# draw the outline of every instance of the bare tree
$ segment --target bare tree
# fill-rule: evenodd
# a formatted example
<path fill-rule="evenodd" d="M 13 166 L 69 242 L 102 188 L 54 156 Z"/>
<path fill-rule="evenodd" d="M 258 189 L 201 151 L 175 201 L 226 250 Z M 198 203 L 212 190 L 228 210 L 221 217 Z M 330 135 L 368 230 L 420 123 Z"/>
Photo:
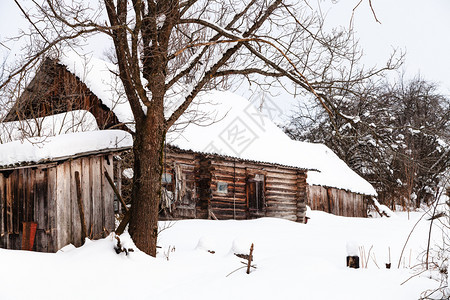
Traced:
<path fill-rule="evenodd" d="M 144 1 L 140 0 L 104 0 L 95 7 L 90 7 L 88 1 L 34 0 L 34 8 L 23 12 L 32 25 L 30 33 L 32 43 L 22 65 L 8 73 L 0 84 L 1 89 L 33 66 L 39 59 L 50 51 L 66 46 L 74 47 L 79 38 L 100 32 L 112 38 L 119 76 L 135 119 L 134 149 L 134 172 L 131 217 L 129 230 L 137 246 L 147 253 L 154 256 L 156 252 L 158 209 L 161 193 L 161 178 L 163 170 L 163 152 L 166 133 L 186 110 L 200 92 L 217 87 L 232 75 L 247 79 L 251 83 L 255 82 L 268 89 L 276 85 L 282 86 L 293 94 L 313 94 L 317 102 L 331 115 L 337 111 L 326 95 L 332 90 L 351 90 L 356 83 L 397 66 L 398 61 L 390 59 L 384 68 L 363 70 L 356 66 L 361 54 L 353 40 L 352 33 L 343 29 L 324 32 L 322 16 L 311 9 L 306 1 L 258 0 L 237 1 L 187 0 Z"/>
<path fill-rule="evenodd" d="M 344 117 L 337 115 L 331 121 L 327 114 L 315 111 L 311 112 L 306 109 L 299 110 L 286 129 L 293 138 L 315 142 L 323 142 L 335 151 L 347 164 L 373 184 L 378 193 L 378 200 L 394 209 L 397 204 L 407 209 L 414 204 L 418 207 L 423 203 L 430 204 L 435 195 L 443 176 L 450 165 L 450 144 L 448 135 L 450 123 L 450 100 L 440 93 L 436 85 L 419 77 L 408 81 L 401 76 L 397 82 L 378 82 L 360 86 L 360 92 L 348 95 L 337 94 L 329 97 Z"/>

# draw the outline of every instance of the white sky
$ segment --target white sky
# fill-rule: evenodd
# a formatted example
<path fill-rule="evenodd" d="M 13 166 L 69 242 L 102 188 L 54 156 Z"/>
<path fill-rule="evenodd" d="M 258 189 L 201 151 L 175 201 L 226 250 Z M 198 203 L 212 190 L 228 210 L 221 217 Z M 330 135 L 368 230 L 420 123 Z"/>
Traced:
<path fill-rule="evenodd" d="M 382 64 L 395 47 L 406 51 L 406 60 L 403 68 L 410 77 L 420 73 L 425 79 L 437 82 L 442 85 L 442 92 L 450 95 L 450 41 L 448 33 L 450 26 L 450 0 L 372 0 L 372 4 L 377 17 L 382 24 L 377 23 L 374 18 L 369 6 L 369 0 L 364 0 L 354 13 L 354 26 L 357 36 L 364 51 L 364 61 L 369 65 Z M 341 0 L 328 11 L 327 17 L 329 22 L 334 25 L 349 26 L 353 9 L 360 0 Z M 322 0 L 321 3 L 327 5 L 332 0 Z"/>

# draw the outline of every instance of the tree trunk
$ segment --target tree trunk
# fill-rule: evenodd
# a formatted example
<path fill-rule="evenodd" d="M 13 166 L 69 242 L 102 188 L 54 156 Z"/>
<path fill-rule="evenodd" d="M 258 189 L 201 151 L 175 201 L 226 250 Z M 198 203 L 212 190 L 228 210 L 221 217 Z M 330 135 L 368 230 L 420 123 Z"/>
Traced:
<path fill-rule="evenodd" d="M 132 196 L 131 215 L 129 229 L 130 234 L 139 249 L 152 256 L 156 256 L 156 247 L 158 231 L 158 221 L 159 205 L 161 193 L 161 178 L 163 170 L 163 155 L 165 134 L 163 114 L 159 111 L 154 111 L 151 115 L 147 115 L 145 119 L 140 124 L 136 122 L 136 132 L 133 151 L 134 153 L 134 174 L 132 192 Z"/>

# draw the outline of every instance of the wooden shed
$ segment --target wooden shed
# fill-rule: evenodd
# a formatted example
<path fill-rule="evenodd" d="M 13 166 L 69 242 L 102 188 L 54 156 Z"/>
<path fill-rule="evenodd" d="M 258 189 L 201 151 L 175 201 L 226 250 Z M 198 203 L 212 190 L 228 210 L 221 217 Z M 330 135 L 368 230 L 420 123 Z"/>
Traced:
<path fill-rule="evenodd" d="M 314 210 L 319 210 L 341 216 L 354 217 L 367 217 L 368 198 L 376 196 L 376 192 L 370 183 L 365 180 L 348 167 L 333 151 L 323 144 L 316 144 L 300 142 L 294 142 L 302 153 L 307 153 L 311 160 L 315 162 L 315 170 L 308 171 L 307 204 Z"/>
<path fill-rule="evenodd" d="M 251 219 L 261 217 L 277 217 L 299 222 L 305 222 L 306 202 L 306 169 L 291 167 L 270 163 L 259 162 L 218 155 L 192 152 L 170 147 L 166 152 L 166 168 L 163 178 L 164 191 L 168 194 L 166 197 L 167 203 L 162 202 L 161 218 L 166 219 L 197 218 L 230 219 Z"/>
<path fill-rule="evenodd" d="M 114 214 L 114 193 L 105 176 L 105 171 L 113 177 L 114 154 L 124 150 L 130 149 L 132 141 L 128 133 L 116 130 L 76 133 L 47 138 L 40 144 L 38 140 L 18 141 L 0 145 L 0 248 L 33 250 L 43 252 L 55 252 L 67 244 L 79 246 L 84 243 L 84 235 L 94 239 L 103 237 L 114 230 L 115 223 Z M 31 241 L 35 236 L 33 248 L 29 248 L 31 232 Z M 36 231 L 29 228 L 34 226 Z"/>

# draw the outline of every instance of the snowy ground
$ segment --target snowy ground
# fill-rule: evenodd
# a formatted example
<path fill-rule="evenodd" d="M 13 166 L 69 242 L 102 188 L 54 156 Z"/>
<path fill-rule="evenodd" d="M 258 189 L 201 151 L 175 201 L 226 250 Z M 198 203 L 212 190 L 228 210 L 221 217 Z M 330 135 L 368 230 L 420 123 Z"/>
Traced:
<path fill-rule="evenodd" d="M 430 278 L 426 272 L 401 284 L 417 272 L 410 268 L 417 264 L 426 245 L 429 221 L 423 218 L 413 233 L 407 245 L 399 269 L 397 267 L 401 250 L 410 231 L 421 215 L 413 212 L 409 221 L 405 213 L 389 218 L 380 219 L 342 218 L 314 210 L 307 225 L 279 219 L 267 218 L 248 221 L 220 221 L 198 220 L 177 221 L 169 228 L 161 232 L 159 244 L 161 248 L 157 258 L 150 257 L 137 250 L 126 256 L 124 252 L 119 255 L 114 252 L 115 239 L 111 237 L 97 241 L 88 241 L 83 247 L 76 249 L 69 246 L 56 254 L 47 254 L 0 249 L 0 299 L 339 299 L 418 299 L 423 290 L 436 288 L 440 283 Z M 350 269 L 345 266 L 348 245 L 352 245 L 359 251 L 358 246 L 364 247 L 367 256 L 371 247 L 368 269 Z M 244 268 L 226 276 L 244 264 L 232 253 L 248 251 L 250 243 L 254 243 L 254 263 L 257 268 L 247 275 Z M 392 269 L 388 270 L 383 266 L 388 260 L 388 246 L 391 252 Z M 131 240 L 125 234 L 121 240 L 125 247 L 133 247 Z"/>

